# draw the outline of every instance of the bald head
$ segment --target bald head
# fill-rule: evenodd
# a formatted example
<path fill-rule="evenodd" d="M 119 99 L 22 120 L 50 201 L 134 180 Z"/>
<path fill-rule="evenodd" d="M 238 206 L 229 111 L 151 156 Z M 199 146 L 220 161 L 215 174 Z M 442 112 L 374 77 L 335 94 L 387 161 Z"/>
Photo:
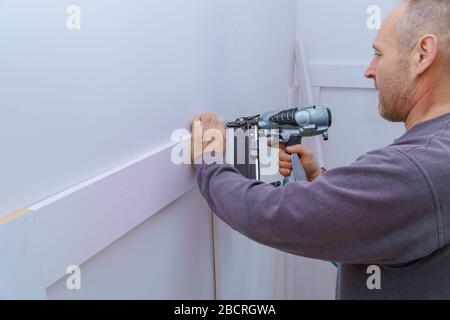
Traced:
<path fill-rule="evenodd" d="M 379 93 L 379 110 L 382 117 L 390 121 L 399 122 L 405 122 L 406 128 L 410 128 L 419 122 L 450 111 L 450 0 L 403 0 L 386 18 L 374 42 L 375 53 L 365 73 L 366 77 L 374 80 Z"/>
<path fill-rule="evenodd" d="M 436 36 L 438 43 L 439 50 L 443 57 L 442 61 L 446 68 L 446 73 L 450 75 L 450 0 L 404 0 L 402 5 L 401 12 L 395 25 L 396 32 L 396 38 L 399 52 L 403 54 L 407 54 L 412 51 L 421 37 L 431 33 Z"/>

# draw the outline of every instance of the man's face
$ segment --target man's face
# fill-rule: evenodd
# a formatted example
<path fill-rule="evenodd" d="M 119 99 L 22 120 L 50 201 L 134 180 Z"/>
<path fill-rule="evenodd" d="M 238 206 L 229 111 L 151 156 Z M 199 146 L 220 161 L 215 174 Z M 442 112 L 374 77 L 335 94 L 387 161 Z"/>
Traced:
<path fill-rule="evenodd" d="M 388 121 L 397 122 L 405 121 L 410 108 L 410 102 L 414 90 L 413 81 L 411 80 L 408 56 L 404 53 L 400 53 L 396 41 L 395 24 L 404 9 L 402 6 L 399 6 L 386 18 L 375 40 L 374 45 L 375 54 L 368 68 L 365 73 L 365 77 L 375 80 L 375 86 L 379 92 L 379 112 L 382 117 Z"/>

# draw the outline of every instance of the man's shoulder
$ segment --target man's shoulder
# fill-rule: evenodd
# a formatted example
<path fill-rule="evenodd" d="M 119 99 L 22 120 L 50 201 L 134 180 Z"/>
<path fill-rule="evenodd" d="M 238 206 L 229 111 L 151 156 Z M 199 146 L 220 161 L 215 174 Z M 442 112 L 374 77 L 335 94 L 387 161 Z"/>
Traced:
<path fill-rule="evenodd" d="M 431 165 L 430 169 L 439 164 L 442 166 L 450 166 L 450 141 L 450 125 L 447 123 L 442 123 L 438 128 L 436 125 L 433 131 L 426 132 L 414 132 L 414 134 L 404 136 L 396 140 L 390 145 L 368 152 L 357 159 L 355 163 L 362 161 L 376 161 L 388 163 L 395 161 L 403 162 L 405 159 L 416 164 L 421 164 L 425 167 Z"/>
<path fill-rule="evenodd" d="M 435 174 L 442 174 L 444 170 L 450 175 L 450 122 L 441 122 L 439 126 L 435 126 L 433 131 L 431 131 L 426 134 L 418 134 L 398 140 L 388 147 L 387 148 L 401 154 L 413 162 L 431 175 Z"/>
<path fill-rule="evenodd" d="M 411 129 L 401 137 L 395 140 L 389 147 L 407 154 L 416 155 L 419 153 L 429 154 L 435 152 L 445 152 L 450 154 L 450 113 L 419 124 Z"/>
<path fill-rule="evenodd" d="M 362 155 L 355 160 L 351 165 L 363 165 L 369 163 L 375 163 L 379 165 L 390 165 L 388 164 L 399 165 L 404 161 L 408 159 L 404 154 L 410 150 L 410 147 L 401 146 L 393 145 L 388 145 L 388 146 L 370 151 Z"/>
<path fill-rule="evenodd" d="M 383 148 L 371 151 L 358 158 L 352 165 L 367 168 L 374 168 L 377 175 L 394 177 L 403 183 L 407 184 L 411 184 L 411 188 L 418 186 L 412 182 L 420 180 L 426 184 L 427 188 L 433 195 L 435 201 L 440 200 L 440 205 L 450 209 L 450 200 L 447 195 L 450 188 L 450 134 L 447 129 L 436 131 L 433 134 L 412 136 L 395 142 Z"/>

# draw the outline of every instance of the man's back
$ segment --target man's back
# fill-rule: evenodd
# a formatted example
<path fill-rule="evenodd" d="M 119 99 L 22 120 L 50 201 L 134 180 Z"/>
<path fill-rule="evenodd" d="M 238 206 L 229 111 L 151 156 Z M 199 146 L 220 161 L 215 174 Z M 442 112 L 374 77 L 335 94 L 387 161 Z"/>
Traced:
<path fill-rule="evenodd" d="M 279 188 L 242 177 L 231 165 L 197 165 L 199 187 L 214 212 L 233 228 L 257 242 L 297 255 L 340 263 L 337 295 L 339 299 L 450 298 L 450 250 L 449 246 L 450 199 L 450 113 L 414 126 L 393 144 L 382 149 L 367 153 L 349 166 L 329 170 L 311 182 L 295 182 Z M 367 283 L 369 276 L 367 267 L 375 264 L 381 268 L 381 290 L 370 290 Z"/>
<path fill-rule="evenodd" d="M 423 228 L 436 235 L 436 250 L 429 255 L 407 263 L 396 265 L 380 265 L 381 285 L 381 290 L 368 290 L 366 282 L 369 275 L 367 271 L 368 265 L 358 265 L 344 264 L 340 266 L 338 279 L 337 296 L 341 299 L 410 299 L 419 298 L 450 299 L 450 168 L 450 113 L 420 124 L 413 128 L 387 148 L 392 148 L 401 153 L 411 161 L 417 168 L 426 182 L 427 188 L 426 192 L 430 194 L 433 206 L 428 207 L 436 220 L 435 224 L 423 223 Z M 411 243 L 411 252 L 422 244 Z M 415 188 L 412 185 L 405 188 Z M 430 213 L 424 212 L 424 216 Z M 397 237 L 403 237 L 400 233 Z"/>

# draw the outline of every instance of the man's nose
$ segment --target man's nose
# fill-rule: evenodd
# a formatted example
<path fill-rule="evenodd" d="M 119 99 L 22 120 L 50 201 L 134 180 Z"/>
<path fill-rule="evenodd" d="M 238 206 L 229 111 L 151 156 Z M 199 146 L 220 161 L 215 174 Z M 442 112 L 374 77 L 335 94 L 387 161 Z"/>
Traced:
<path fill-rule="evenodd" d="M 369 79 L 375 79 L 376 73 L 375 74 L 375 69 L 370 67 L 366 69 L 364 76 Z"/>
<path fill-rule="evenodd" d="M 365 77 L 369 79 L 375 79 L 376 75 L 375 67 L 375 63 L 374 59 L 373 59 L 366 70 L 364 74 Z"/>

